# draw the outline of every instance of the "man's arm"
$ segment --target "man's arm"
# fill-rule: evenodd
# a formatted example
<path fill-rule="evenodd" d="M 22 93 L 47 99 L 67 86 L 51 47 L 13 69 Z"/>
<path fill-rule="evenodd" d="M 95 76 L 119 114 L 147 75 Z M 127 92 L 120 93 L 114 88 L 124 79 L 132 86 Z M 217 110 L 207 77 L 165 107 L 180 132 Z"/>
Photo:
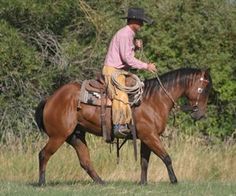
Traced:
<path fill-rule="evenodd" d="M 119 46 L 120 52 L 119 50 L 122 59 L 126 64 L 132 67 L 139 69 L 146 69 L 148 68 L 147 63 L 141 61 L 134 57 L 134 49 L 131 47 L 133 46 L 132 39 L 131 39 L 127 36 L 123 36 L 120 41 L 120 48 Z"/>

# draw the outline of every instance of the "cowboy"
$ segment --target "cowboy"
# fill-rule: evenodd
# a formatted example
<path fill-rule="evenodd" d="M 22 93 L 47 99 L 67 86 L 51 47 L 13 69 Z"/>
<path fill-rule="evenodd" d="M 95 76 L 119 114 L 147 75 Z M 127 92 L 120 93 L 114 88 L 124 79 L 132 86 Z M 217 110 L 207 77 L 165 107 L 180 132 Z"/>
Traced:
<path fill-rule="evenodd" d="M 134 57 L 134 51 L 142 47 L 142 40 L 135 40 L 135 35 L 142 27 L 144 22 L 151 25 L 153 21 L 149 18 L 145 16 L 144 9 L 140 8 L 129 8 L 128 12 L 128 16 L 122 19 L 127 19 L 127 25 L 120 29 L 113 37 L 110 43 L 105 60 L 104 65 L 102 72 L 105 77 L 106 83 L 108 86 L 108 90 L 112 97 L 112 117 L 114 136 L 117 137 L 125 137 L 129 130 L 127 125 L 131 122 L 132 116 L 131 107 L 130 107 L 127 93 L 122 91 L 118 89 L 113 85 L 111 77 L 115 73 L 122 70 L 126 70 L 129 66 L 138 69 L 144 69 L 153 72 L 157 71 L 155 64 L 143 62 Z M 125 75 L 120 74 L 117 78 L 117 80 L 121 85 L 125 85 Z"/>

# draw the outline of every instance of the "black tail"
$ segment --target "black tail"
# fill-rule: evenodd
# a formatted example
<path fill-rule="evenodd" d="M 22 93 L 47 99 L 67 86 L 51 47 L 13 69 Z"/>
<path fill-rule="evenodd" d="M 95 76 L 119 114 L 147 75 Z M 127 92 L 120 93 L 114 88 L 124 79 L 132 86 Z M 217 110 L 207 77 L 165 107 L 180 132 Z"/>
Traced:
<path fill-rule="evenodd" d="M 46 100 L 42 100 L 38 105 L 35 112 L 35 120 L 38 126 L 38 128 L 42 131 L 46 129 L 44 129 L 43 118 L 43 112 L 45 104 L 46 104 Z"/>

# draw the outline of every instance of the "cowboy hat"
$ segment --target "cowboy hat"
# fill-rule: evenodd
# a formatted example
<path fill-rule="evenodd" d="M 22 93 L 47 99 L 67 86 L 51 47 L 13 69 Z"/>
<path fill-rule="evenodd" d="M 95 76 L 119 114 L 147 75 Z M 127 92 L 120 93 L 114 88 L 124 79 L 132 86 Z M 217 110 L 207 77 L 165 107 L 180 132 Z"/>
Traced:
<path fill-rule="evenodd" d="M 147 24 L 151 25 L 153 22 L 153 20 L 149 18 L 145 15 L 144 10 L 143 8 L 129 8 L 128 11 L 128 16 L 124 17 L 121 18 L 125 19 L 129 19 L 140 20 L 147 23 Z"/>

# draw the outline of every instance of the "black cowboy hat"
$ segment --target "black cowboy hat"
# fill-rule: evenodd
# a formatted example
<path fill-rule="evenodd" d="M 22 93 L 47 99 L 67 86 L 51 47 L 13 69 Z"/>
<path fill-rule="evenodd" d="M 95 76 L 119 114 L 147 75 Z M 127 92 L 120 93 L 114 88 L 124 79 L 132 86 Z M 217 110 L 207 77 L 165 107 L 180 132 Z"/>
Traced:
<path fill-rule="evenodd" d="M 130 19 L 139 20 L 145 22 L 150 25 L 153 24 L 154 21 L 146 16 L 144 12 L 144 9 L 142 8 L 129 8 L 128 11 L 128 16 L 126 17 L 121 17 L 124 19 Z"/>

